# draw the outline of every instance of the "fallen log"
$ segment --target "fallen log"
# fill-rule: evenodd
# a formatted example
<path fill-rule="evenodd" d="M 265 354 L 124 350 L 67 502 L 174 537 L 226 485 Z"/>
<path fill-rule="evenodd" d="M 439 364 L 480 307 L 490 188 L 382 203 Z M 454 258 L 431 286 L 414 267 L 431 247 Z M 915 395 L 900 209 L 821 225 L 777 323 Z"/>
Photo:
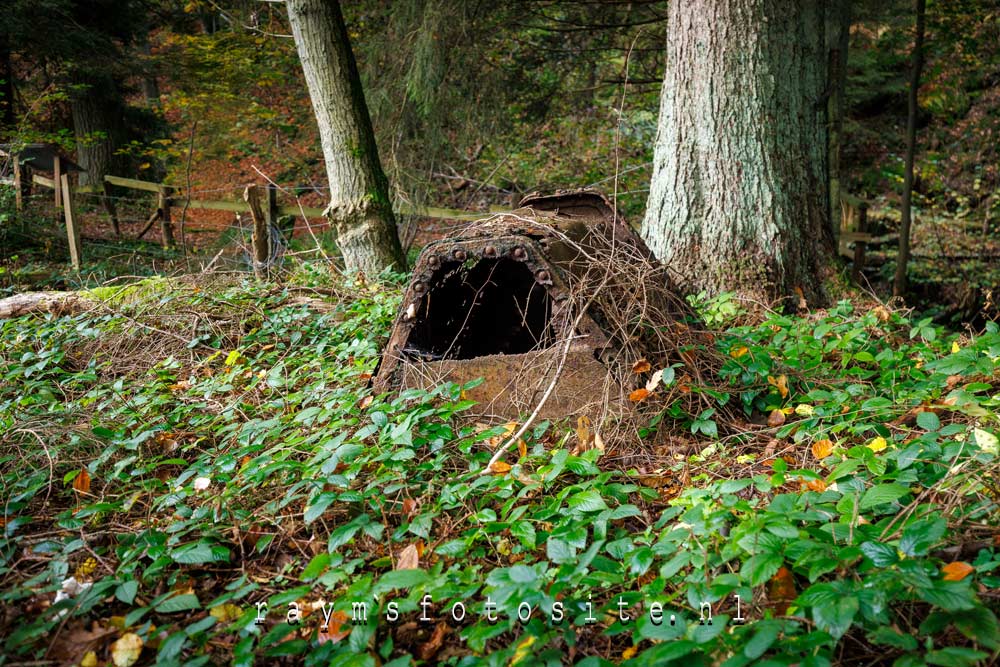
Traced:
<path fill-rule="evenodd" d="M 77 292 L 44 291 L 46 292 L 29 292 L 18 294 L 0 300 L 0 319 L 19 317 L 23 315 L 53 313 L 57 315 L 71 315 L 97 307 L 97 303 Z"/>

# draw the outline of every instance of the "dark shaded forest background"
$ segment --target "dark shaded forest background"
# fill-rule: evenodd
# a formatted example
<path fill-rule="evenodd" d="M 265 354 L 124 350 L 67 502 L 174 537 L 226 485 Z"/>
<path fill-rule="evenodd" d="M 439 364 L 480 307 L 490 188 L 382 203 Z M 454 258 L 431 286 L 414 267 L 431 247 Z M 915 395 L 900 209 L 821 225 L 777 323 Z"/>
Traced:
<path fill-rule="evenodd" d="M 344 9 L 384 165 L 397 202 L 477 210 L 513 206 L 527 191 L 592 185 L 613 195 L 629 221 L 639 223 L 648 191 L 663 68 L 666 6 L 664 2 L 456 2 L 405 0 L 401 2 L 351 2 Z M 68 151 L 112 137 L 115 153 L 112 173 L 183 184 L 193 190 L 233 193 L 262 174 L 297 191 L 306 203 L 322 203 L 325 181 L 317 131 L 282 5 L 254 2 L 15 2 L 3 20 L 14 104 L 3 109 L 8 132 L 25 141 L 53 141 Z M 926 64 L 919 93 L 912 298 L 945 319 L 974 317 L 998 281 L 996 227 L 1000 212 L 997 138 L 1000 109 L 1000 17 L 994 2 L 931 2 L 927 12 Z M 846 192 L 871 201 L 875 237 L 896 232 L 902 180 L 907 87 L 914 18 L 910 2 L 853 2 L 843 154 Z M 891 280 L 895 242 L 877 248 L 865 280 L 877 290 Z M 83 127 L 73 112 L 98 91 L 112 123 L 104 130 Z M 412 247 L 440 232 L 441 221 L 403 220 L 403 243 Z M 220 214 L 191 211 L 188 219 L 222 231 L 230 220 Z M 218 238 L 209 231 L 188 241 L 208 247 Z M 21 251 L 20 267 L 33 256 Z"/>

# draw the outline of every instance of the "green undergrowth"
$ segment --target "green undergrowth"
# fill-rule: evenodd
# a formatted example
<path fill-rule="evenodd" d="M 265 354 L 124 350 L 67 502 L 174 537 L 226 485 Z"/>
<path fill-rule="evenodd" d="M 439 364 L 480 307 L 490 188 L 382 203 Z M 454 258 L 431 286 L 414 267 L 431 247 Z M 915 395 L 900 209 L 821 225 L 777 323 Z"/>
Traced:
<path fill-rule="evenodd" d="M 960 336 L 882 309 L 858 313 L 848 301 L 804 319 L 775 315 L 762 324 L 719 330 L 715 343 L 728 358 L 720 374 L 732 389 L 713 398 L 744 407 L 742 428 L 706 428 L 714 414 L 685 415 L 667 404 L 660 425 L 694 445 L 694 455 L 663 454 L 650 468 L 622 469 L 595 449 L 574 454 L 571 425 L 537 423 L 494 473 L 482 474 L 505 427 L 476 426 L 460 386 L 377 395 L 367 385 L 399 303 L 398 287 L 356 284 L 327 290 L 344 295 L 329 312 L 294 299 L 297 292 L 245 283 L 211 289 L 155 283 L 156 321 L 146 321 L 143 310 L 0 321 L 0 433 L 4 537 L 0 544 L 2 663 L 44 660 L 107 665 L 139 646 L 138 664 L 535 665 L 826 665 L 830 664 L 971 665 L 995 661 L 998 649 L 997 449 L 1000 334 L 994 323 L 976 335 Z M 116 352 L 119 339 L 162 340 L 168 334 L 181 340 L 145 366 Z M 245 315 L 222 335 L 212 312 Z M 735 313 L 714 312 L 719 325 Z"/>

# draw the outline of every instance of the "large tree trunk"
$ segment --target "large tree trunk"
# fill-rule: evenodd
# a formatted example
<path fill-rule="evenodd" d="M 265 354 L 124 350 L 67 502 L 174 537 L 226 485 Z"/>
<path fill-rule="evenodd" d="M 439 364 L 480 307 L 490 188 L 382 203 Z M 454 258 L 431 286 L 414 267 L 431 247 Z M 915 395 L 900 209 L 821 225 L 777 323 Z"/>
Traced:
<path fill-rule="evenodd" d="M 912 54 L 911 71 L 908 99 L 908 110 L 906 136 L 906 146 L 899 240 L 899 249 L 893 287 L 894 296 L 903 296 L 907 288 L 907 274 L 910 251 L 910 243 L 912 212 L 912 198 L 916 141 L 916 126 L 918 110 L 918 92 L 923 62 L 923 51 L 925 16 L 925 0 L 916 0 L 915 42 Z"/>
<path fill-rule="evenodd" d="M 790 295 L 799 287 L 811 301 L 823 301 L 822 272 L 833 251 L 827 176 L 827 65 L 822 4 L 806 0 L 677 0 L 669 5 L 667 61 L 654 157 L 654 171 L 642 233 L 653 252 L 679 274 L 679 282 L 687 291 L 714 294 L 727 290 L 766 299 Z"/>
<path fill-rule="evenodd" d="M 336 0 L 287 0 L 290 23 L 318 124 L 330 187 L 329 217 L 336 230 L 338 242 L 348 271 L 360 271 L 373 276 L 388 267 L 403 270 L 405 265 L 389 197 L 387 180 L 381 167 L 371 123 L 358 72 L 339 5 Z"/>
<path fill-rule="evenodd" d="M 107 77 L 77 76 L 70 97 L 70 103 L 75 136 L 77 144 L 77 163 L 87 171 L 80 174 L 80 185 L 102 185 L 104 176 L 114 173 L 121 160 L 116 154 L 123 134 L 123 106 L 119 90 L 114 81 Z"/>

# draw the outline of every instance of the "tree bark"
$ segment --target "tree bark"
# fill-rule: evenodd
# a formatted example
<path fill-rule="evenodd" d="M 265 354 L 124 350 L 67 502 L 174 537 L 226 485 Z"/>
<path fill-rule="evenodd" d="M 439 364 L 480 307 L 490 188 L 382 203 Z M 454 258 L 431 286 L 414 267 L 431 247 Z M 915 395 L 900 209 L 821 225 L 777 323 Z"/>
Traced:
<path fill-rule="evenodd" d="M 14 87 L 13 78 L 14 74 L 11 59 L 11 48 L 9 35 L 4 31 L 0 30 L 0 135 L 5 135 L 4 130 L 12 130 L 16 123 L 14 103 Z"/>
<path fill-rule="evenodd" d="M 669 5 L 667 58 L 654 158 L 654 173 L 641 232 L 655 254 L 679 274 L 679 284 L 688 291 L 715 294 L 728 290 L 763 299 L 789 296 L 799 288 L 812 303 L 825 301 L 821 277 L 833 252 L 827 173 L 827 58 L 825 46 L 823 5 L 806 0 L 677 0 Z"/>
<path fill-rule="evenodd" d="M 912 213 L 912 197 L 916 140 L 916 127 L 918 108 L 918 101 L 917 97 L 923 63 L 923 51 L 925 16 L 925 0 L 916 0 L 915 40 L 912 55 L 912 63 L 908 99 L 908 107 L 903 191 L 902 196 L 899 248 L 893 290 L 894 296 L 903 296 L 907 288 L 907 272 L 910 253 L 910 240 Z"/>
<path fill-rule="evenodd" d="M 386 268 L 405 269 L 405 260 L 400 244 L 389 197 L 388 183 L 381 166 L 373 131 L 358 72 L 339 5 L 336 0 L 287 0 L 287 6 L 290 23 L 319 128 L 330 189 L 330 201 L 327 213 L 335 230 L 347 270 L 376 275 Z"/>
<path fill-rule="evenodd" d="M 73 91 L 69 97 L 77 146 L 77 163 L 87 171 L 80 173 L 80 185 L 102 185 L 104 176 L 115 171 L 121 159 L 116 155 L 124 132 L 123 119 L 123 106 L 119 90 L 115 82 L 107 77 L 75 76 Z"/>
<path fill-rule="evenodd" d="M 52 313 L 58 315 L 69 315 L 95 308 L 99 305 L 94 301 L 83 296 L 76 292 L 63 292 L 52 291 L 48 292 L 30 292 L 18 294 L 0 300 L 0 320 L 31 314 L 46 313 Z"/>
<path fill-rule="evenodd" d="M 830 216 L 830 221 L 835 239 L 839 235 L 842 216 L 842 202 L 841 156 L 843 141 L 843 124 L 845 109 L 846 77 L 851 19 L 850 0 L 831 0 L 828 5 L 826 25 L 826 45 L 828 57 L 828 165 Z"/>

